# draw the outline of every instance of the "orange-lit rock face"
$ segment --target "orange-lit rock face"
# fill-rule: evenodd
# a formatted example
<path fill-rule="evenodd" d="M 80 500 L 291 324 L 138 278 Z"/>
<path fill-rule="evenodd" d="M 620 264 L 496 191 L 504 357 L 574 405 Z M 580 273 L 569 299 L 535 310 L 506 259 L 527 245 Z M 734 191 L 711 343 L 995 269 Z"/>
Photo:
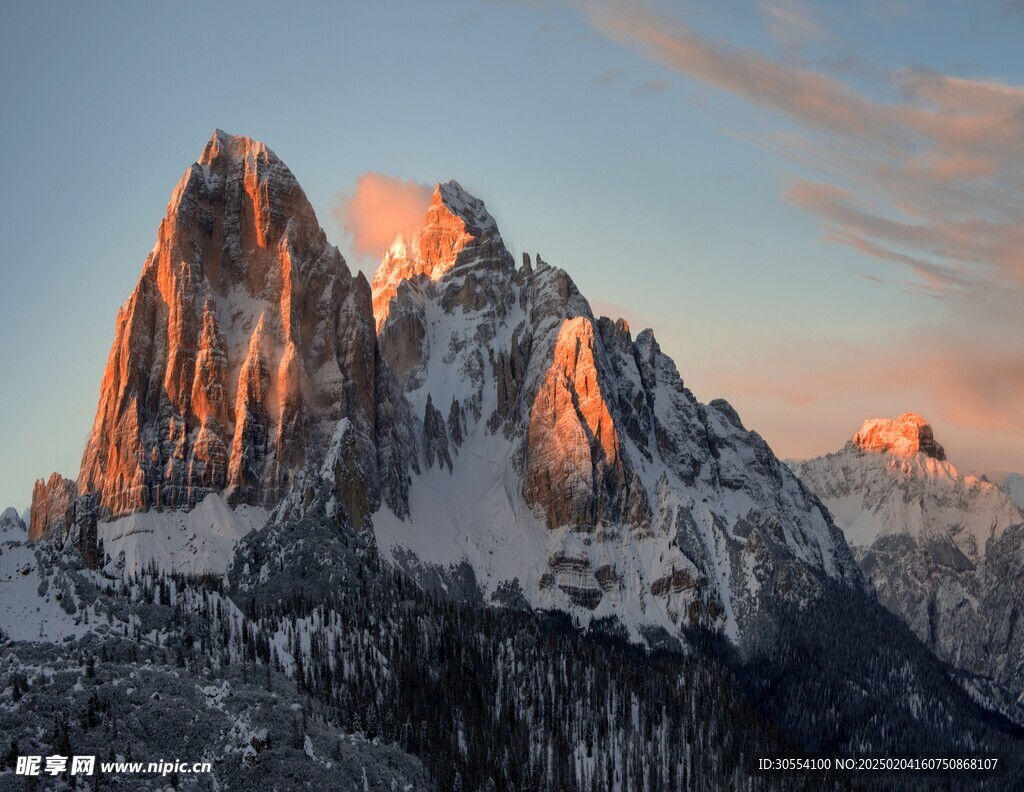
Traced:
<path fill-rule="evenodd" d="M 434 282 L 461 264 L 488 258 L 503 259 L 507 257 L 495 224 L 482 202 L 466 193 L 457 182 L 448 182 L 435 188 L 421 231 L 411 241 L 399 237 L 387 252 L 373 279 L 373 309 L 378 331 L 388 316 L 391 301 L 402 281 L 423 276 Z"/>
<path fill-rule="evenodd" d="M 602 391 L 595 346 L 598 342 L 593 321 L 588 317 L 575 317 L 564 321 L 558 333 L 551 365 L 532 405 L 527 436 L 527 466 L 523 487 L 524 499 L 537 511 L 542 513 L 549 528 L 569 525 L 590 530 L 603 522 L 636 522 L 646 511 L 641 488 L 624 464 L 613 416 L 609 410 L 610 396 Z"/>
<path fill-rule="evenodd" d="M 338 420 L 345 415 L 372 437 L 375 415 L 375 340 L 369 287 L 362 275 L 354 279 L 337 249 L 329 245 L 309 203 L 290 170 L 262 143 L 217 132 L 177 185 L 134 293 L 119 312 L 92 433 L 83 457 L 78 489 L 98 493 L 101 505 L 115 515 L 153 507 L 189 508 L 209 493 L 230 486 L 235 501 L 272 504 L 307 458 L 324 449 Z"/>
<path fill-rule="evenodd" d="M 67 510 L 74 500 L 77 494 L 76 482 L 53 473 L 47 481 L 40 479 L 36 481 L 33 490 L 30 523 L 28 537 L 30 541 L 35 541 L 49 535 L 50 531 L 63 519 Z"/>
<path fill-rule="evenodd" d="M 864 451 L 886 452 L 899 456 L 910 456 L 920 452 L 939 460 L 945 460 L 944 448 L 935 441 L 931 426 L 917 413 L 905 413 L 894 419 L 870 419 L 864 422 L 861 428 L 852 439 L 854 446 Z"/>

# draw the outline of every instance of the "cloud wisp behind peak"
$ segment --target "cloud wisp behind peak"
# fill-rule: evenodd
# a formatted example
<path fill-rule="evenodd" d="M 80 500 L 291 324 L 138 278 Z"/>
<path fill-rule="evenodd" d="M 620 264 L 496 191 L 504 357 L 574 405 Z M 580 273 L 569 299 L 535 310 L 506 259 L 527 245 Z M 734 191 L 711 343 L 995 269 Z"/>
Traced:
<path fill-rule="evenodd" d="M 379 259 L 399 234 L 410 240 L 422 225 L 431 198 L 432 188 L 425 184 L 370 171 L 359 176 L 353 191 L 338 193 L 332 213 L 341 227 L 351 239 L 353 256 Z"/>

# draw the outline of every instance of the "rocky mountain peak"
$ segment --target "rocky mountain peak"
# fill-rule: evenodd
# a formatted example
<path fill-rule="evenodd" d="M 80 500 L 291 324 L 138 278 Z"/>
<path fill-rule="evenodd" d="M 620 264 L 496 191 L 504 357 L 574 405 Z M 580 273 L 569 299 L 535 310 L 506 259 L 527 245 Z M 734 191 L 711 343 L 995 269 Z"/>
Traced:
<path fill-rule="evenodd" d="M 888 453 L 897 456 L 911 456 L 920 453 L 940 461 L 946 460 L 943 447 L 935 440 L 932 428 L 924 418 L 917 413 L 907 412 L 894 419 L 883 418 L 866 420 L 851 441 L 856 448 L 865 451 Z"/>
<path fill-rule="evenodd" d="M 273 506 L 305 467 L 323 458 L 338 420 L 347 416 L 360 437 L 373 500 L 377 497 L 374 443 L 378 429 L 377 400 L 384 383 L 376 349 L 369 284 L 361 277 L 353 278 L 338 249 L 328 243 L 314 211 L 290 169 L 260 141 L 216 131 L 176 187 L 134 293 L 119 312 L 92 433 L 84 454 L 78 482 L 80 492 L 96 492 L 103 512 L 116 516 L 155 508 L 190 509 L 211 493 L 227 491 L 232 501 Z"/>
<path fill-rule="evenodd" d="M 279 163 L 280 161 L 274 153 L 261 142 L 243 135 L 236 135 L 230 134 L 220 129 L 216 129 L 208 141 L 198 162 L 201 165 L 211 165 L 220 159 L 225 157 L 235 160 L 242 160 L 251 159 L 253 163 L 259 161 Z"/>
<path fill-rule="evenodd" d="M 496 223 L 483 202 L 466 191 L 456 180 L 436 185 L 421 228 L 409 241 L 400 234 L 386 253 L 373 278 L 373 307 L 378 331 L 390 312 L 391 301 L 403 281 L 426 280 L 436 282 L 449 273 L 465 270 L 491 271 L 507 274 L 514 272 L 514 262 L 505 247 Z"/>
<path fill-rule="evenodd" d="M 776 590 L 775 576 L 805 564 L 859 586 L 853 558 L 835 526 L 755 433 L 747 432 L 727 402 L 701 405 L 685 387 L 673 362 L 663 354 L 649 329 L 634 335 L 626 322 L 596 316 L 568 273 L 536 256 L 517 270 L 486 210 L 452 185 L 439 185 L 418 242 L 396 244 L 373 280 L 379 347 L 405 392 L 422 465 L 410 478 L 408 515 L 397 520 L 383 510 L 374 517 L 375 536 L 381 553 L 416 576 L 440 577 L 448 591 L 469 590 L 496 601 L 509 595 L 536 608 L 570 610 L 585 619 L 622 618 L 640 636 L 640 624 L 673 630 L 684 624 L 722 627 L 735 638 L 754 609 L 749 592 Z M 731 556 L 717 567 L 720 552 Z"/>
<path fill-rule="evenodd" d="M 488 234 L 498 234 L 497 224 L 486 208 L 485 203 L 468 192 L 455 180 L 436 184 L 431 201 L 431 207 L 442 207 L 449 213 L 462 219 L 468 234 L 479 237 Z M 431 216 L 430 210 L 428 210 L 428 224 Z"/>
<path fill-rule="evenodd" d="M 43 538 L 64 516 L 66 511 L 76 499 L 78 489 L 74 480 L 65 478 L 54 471 L 48 480 L 38 479 L 34 484 L 28 538 L 33 541 Z"/>
<path fill-rule="evenodd" d="M 15 508 L 8 506 L 0 515 L 0 535 L 10 531 L 25 531 L 26 527 L 21 517 Z"/>
<path fill-rule="evenodd" d="M 860 569 L 873 583 L 880 603 L 901 618 L 938 656 L 958 667 L 996 679 L 1009 677 L 1007 657 L 1019 651 L 1012 621 L 1016 606 L 1007 601 L 1008 588 L 1001 580 L 1019 580 L 1023 516 L 1008 494 L 983 477 L 961 473 L 947 459 L 925 418 L 909 412 L 894 419 L 868 420 L 842 450 L 791 465 L 803 483 L 826 505 L 854 552 Z"/>

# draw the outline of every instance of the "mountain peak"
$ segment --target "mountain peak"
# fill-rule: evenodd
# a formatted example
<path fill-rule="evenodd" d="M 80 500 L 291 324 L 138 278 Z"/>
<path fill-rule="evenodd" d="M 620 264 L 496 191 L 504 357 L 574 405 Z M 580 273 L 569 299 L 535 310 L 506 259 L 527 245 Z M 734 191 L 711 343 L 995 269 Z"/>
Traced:
<path fill-rule="evenodd" d="M 25 525 L 21 517 L 18 513 L 16 509 L 12 507 L 8 507 L 0 515 L 0 533 L 17 528 L 22 531 L 26 530 Z"/>
<path fill-rule="evenodd" d="M 852 439 L 853 445 L 862 451 L 885 452 L 897 456 L 910 456 L 921 453 L 941 461 L 946 459 L 943 447 L 935 440 L 932 427 L 921 415 L 913 412 L 907 412 L 894 419 L 880 418 L 866 420 Z"/>
<path fill-rule="evenodd" d="M 308 465 L 317 465 L 328 448 L 337 421 L 347 416 L 359 430 L 371 436 L 376 427 L 374 340 L 368 283 L 352 275 L 337 249 L 329 243 L 304 192 L 285 163 L 260 141 L 216 130 L 176 187 L 135 290 L 119 314 L 95 418 L 78 477 L 80 493 L 95 493 L 104 512 L 114 517 L 151 509 L 191 509 L 211 494 L 227 493 L 233 502 L 273 507 Z M 66 506 L 65 487 L 59 478 L 37 485 L 31 522 L 32 538 L 45 532 Z"/>
<path fill-rule="evenodd" d="M 473 236 L 479 236 L 486 233 L 497 231 L 497 224 L 486 208 L 484 202 L 465 190 L 460 183 L 454 180 L 450 180 L 436 185 L 431 201 L 431 208 L 442 205 L 452 213 L 463 220 L 466 225 L 466 231 Z"/>
<path fill-rule="evenodd" d="M 514 269 L 514 262 L 505 247 L 496 222 L 482 201 L 468 192 L 455 180 L 436 184 L 421 229 L 409 240 L 400 234 L 386 253 L 373 278 L 373 305 L 378 331 L 389 314 L 391 301 L 403 281 L 424 277 L 434 283 L 453 271 L 471 267 L 477 271 L 494 270 L 510 274 Z"/>
<path fill-rule="evenodd" d="M 208 141 L 198 162 L 202 165 L 209 165 L 219 158 L 225 155 L 232 159 L 239 160 L 251 156 L 255 159 L 261 158 L 275 162 L 279 159 L 266 145 L 259 141 L 243 135 L 234 135 L 217 128 L 213 133 Z"/>

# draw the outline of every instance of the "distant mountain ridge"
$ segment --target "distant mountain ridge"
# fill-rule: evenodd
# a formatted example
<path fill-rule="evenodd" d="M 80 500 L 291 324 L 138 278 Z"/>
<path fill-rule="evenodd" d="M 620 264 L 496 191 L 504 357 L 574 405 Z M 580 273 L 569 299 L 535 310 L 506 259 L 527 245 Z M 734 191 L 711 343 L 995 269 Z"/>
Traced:
<path fill-rule="evenodd" d="M 888 434 L 862 430 L 839 452 L 792 464 L 793 470 L 830 510 L 855 552 L 859 566 L 875 587 L 880 602 L 899 616 L 940 657 L 965 670 L 1000 682 L 1016 697 L 1024 688 L 1024 640 L 1016 626 L 1024 603 L 1018 581 L 1024 571 L 1024 517 L 1007 492 L 985 479 L 961 473 L 943 455 L 928 423 L 917 414 L 907 414 L 892 422 L 885 419 L 865 422 L 865 427 L 886 429 Z"/>

